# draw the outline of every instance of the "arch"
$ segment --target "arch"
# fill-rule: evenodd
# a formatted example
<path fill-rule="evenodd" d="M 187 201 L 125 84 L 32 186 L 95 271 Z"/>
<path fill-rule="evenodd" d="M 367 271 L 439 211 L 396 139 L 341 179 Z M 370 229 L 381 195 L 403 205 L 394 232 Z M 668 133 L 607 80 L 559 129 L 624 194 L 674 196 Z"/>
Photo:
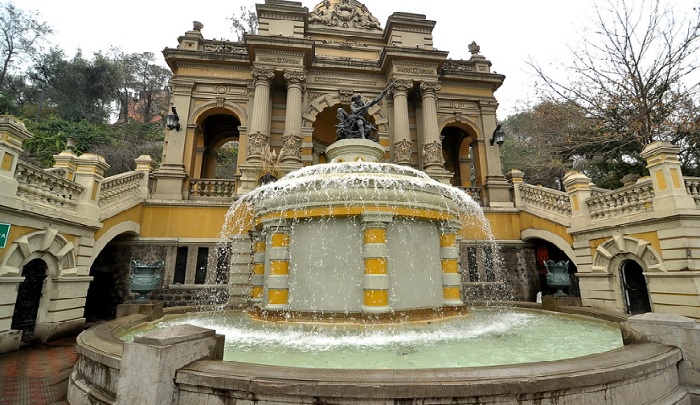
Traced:
<path fill-rule="evenodd" d="M 531 239 L 541 239 L 553 244 L 571 259 L 578 268 L 579 264 L 575 262 L 576 256 L 573 247 L 564 239 L 560 236 L 549 231 L 541 229 L 526 229 L 521 232 L 521 238 L 523 241 L 527 241 Z"/>
<path fill-rule="evenodd" d="M 122 234 L 133 234 L 137 235 L 140 234 L 141 225 L 139 223 L 131 221 L 124 221 L 110 228 L 95 242 L 90 259 L 90 267 L 92 265 L 99 254 L 106 246 L 110 242 L 116 237 Z"/>
<path fill-rule="evenodd" d="M 192 122 L 198 125 L 202 123 L 208 116 L 216 114 L 224 114 L 228 113 L 237 117 L 241 124 L 241 126 L 247 127 L 248 118 L 246 109 L 234 102 L 226 101 L 222 104 L 214 100 L 198 106 L 191 114 Z"/>
<path fill-rule="evenodd" d="M 444 162 L 444 168 L 453 174 L 451 181 L 452 185 L 460 187 L 481 187 L 485 182 L 484 171 L 481 162 L 483 153 L 481 152 L 478 140 L 481 134 L 478 125 L 474 122 L 463 117 L 450 115 L 440 118 L 439 124 Z"/>
<path fill-rule="evenodd" d="M 21 236 L 13 242 L 0 265 L 0 276 L 19 276 L 24 265 L 35 259 L 42 259 L 47 264 L 47 277 L 56 278 L 77 274 L 75 246 L 55 229 L 46 227 L 46 229 Z"/>
<path fill-rule="evenodd" d="M 616 265 L 619 260 L 613 260 L 622 256 L 635 258 L 649 272 L 667 272 L 666 266 L 660 254 L 652 247 L 650 242 L 629 236 L 616 235 L 597 247 L 593 260 L 592 268 L 593 272 L 616 275 L 617 270 Z"/>
<path fill-rule="evenodd" d="M 471 135 L 476 139 L 483 138 L 482 132 L 478 123 L 469 118 L 460 115 L 456 116 L 452 115 L 442 115 L 438 120 L 438 126 L 440 133 L 446 126 L 454 126 L 458 127 L 462 129 L 466 132 Z"/>

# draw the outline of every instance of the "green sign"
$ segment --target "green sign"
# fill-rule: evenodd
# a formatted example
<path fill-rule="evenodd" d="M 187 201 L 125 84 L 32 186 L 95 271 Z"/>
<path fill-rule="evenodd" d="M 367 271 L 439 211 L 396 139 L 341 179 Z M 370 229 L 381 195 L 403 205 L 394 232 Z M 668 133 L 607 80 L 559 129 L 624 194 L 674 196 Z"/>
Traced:
<path fill-rule="evenodd" d="M 9 237 L 10 229 L 11 225 L 9 224 L 0 223 L 0 248 L 5 248 Z"/>

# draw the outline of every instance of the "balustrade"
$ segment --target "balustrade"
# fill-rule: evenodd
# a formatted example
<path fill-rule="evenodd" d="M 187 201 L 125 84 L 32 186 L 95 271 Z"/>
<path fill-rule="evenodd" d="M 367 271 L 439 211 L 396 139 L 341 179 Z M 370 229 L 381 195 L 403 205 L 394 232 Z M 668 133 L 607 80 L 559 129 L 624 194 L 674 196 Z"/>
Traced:
<path fill-rule="evenodd" d="M 189 191 L 190 199 L 195 198 L 234 198 L 236 191 L 236 180 L 226 179 L 191 179 Z"/>
<path fill-rule="evenodd" d="M 684 177 L 684 181 L 687 193 L 693 197 L 695 201 L 697 207 L 700 208 L 700 177 Z"/>
<path fill-rule="evenodd" d="M 140 192 L 139 188 L 140 188 L 141 179 L 145 176 L 145 172 L 135 172 L 133 171 L 113 176 L 106 179 L 101 183 L 100 195 L 98 203 L 99 207 L 103 209 L 117 202 L 122 201 L 130 197 L 138 196 Z"/>
<path fill-rule="evenodd" d="M 542 210 L 556 214 L 569 217 L 571 216 L 571 206 L 569 198 L 567 194 L 563 192 L 551 189 L 525 184 L 520 184 L 520 191 L 523 204 Z"/>
<path fill-rule="evenodd" d="M 600 195 L 595 196 L 586 200 L 592 220 L 599 220 L 653 210 L 653 203 L 654 193 L 652 180 L 649 180 L 625 187 Z"/>
<path fill-rule="evenodd" d="M 15 179 L 18 183 L 17 196 L 25 200 L 45 204 L 56 208 L 65 209 L 74 212 L 76 208 L 78 197 L 83 191 L 84 187 L 50 172 L 24 162 L 18 162 L 15 174 Z"/>

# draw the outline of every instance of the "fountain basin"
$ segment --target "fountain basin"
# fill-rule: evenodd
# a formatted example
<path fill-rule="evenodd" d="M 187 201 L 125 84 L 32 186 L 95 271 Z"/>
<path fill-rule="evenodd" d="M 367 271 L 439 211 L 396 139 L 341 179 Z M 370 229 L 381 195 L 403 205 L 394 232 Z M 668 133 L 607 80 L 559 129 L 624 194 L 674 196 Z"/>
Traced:
<path fill-rule="evenodd" d="M 178 369 L 174 376 L 176 391 L 174 404 L 209 403 L 255 403 L 260 405 L 285 403 L 306 404 L 363 404 L 412 403 L 432 404 L 455 403 L 502 403 L 535 404 L 570 403 L 583 404 L 616 403 L 637 403 L 654 404 L 687 403 L 687 392 L 679 385 L 677 364 L 682 358 L 679 348 L 662 345 L 645 343 L 625 346 L 611 351 L 565 360 L 485 367 L 459 367 L 423 369 L 325 369 L 273 366 L 230 361 L 198 360 Z M 125 366 L 122 362 L 123 342 L 116 337 L 124 331 L 146 320 L 144 316 L 134 314 L 89 330 L 78 336 L 77 349 L 80 356 L 70 380 L 68 398 L 72 405 L 92 403 L 116 404 L 119 375 Z M 143 369 L 144 376 L 151 371 Z"/>

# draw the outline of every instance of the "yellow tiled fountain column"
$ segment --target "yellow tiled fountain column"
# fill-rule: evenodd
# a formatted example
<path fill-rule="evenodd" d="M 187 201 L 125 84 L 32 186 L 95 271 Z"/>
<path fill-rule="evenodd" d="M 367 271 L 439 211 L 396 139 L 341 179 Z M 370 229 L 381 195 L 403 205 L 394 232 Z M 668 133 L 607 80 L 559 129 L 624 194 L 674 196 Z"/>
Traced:
<path fill-rule="evenodd" d="M 377 314 L 391 312 L 392 309 L 389 304 L 388 251 L 386 236 L 387 225 L 393 221 L 393 213 L 366 213 L 361 216 L 363 228 L 364 245 L 363 243 L 364 273 L 363 282 L 364 296 L 362 308 L 363 312 Z"/>
<path fill-rule="evenodd" d="M 288 309 L 289 292 L 289 279 L 290 257 L 289 249 L 290 245 L 290 225 L 288 220 L 280 220 L 273 223 L 266 224 L 264 232 L 269 236 L 268 247 L 266 254 L 269 261 L 269 271 L 266 282 L 267 290 L 267 303 L 264 308 L 267 310 L 284 310 Z"/>
<path fill-rule="evenodd" d="M 457 242 L 457 233 L 461 226 L 459 222 L 455 221 L 448 221 L 440 225 L 440 251 L 442 271 L 443 297 L 443 305 L 448 306 L 462 306 L 464 304 L 461 298 L 461 275 L 459 271 L 459 250 Z"/>
<path fill-rule="evenodd" d="M 266 247 L 265 242 L 265 236 L 261 231 L 253 230 L 250 234 L 254 250 L 252 261 L 251 294 L 251 302 L 255 305 L 259 305 L 262 301 L 264 284 L 265 262 L 265 251 Z"/>

